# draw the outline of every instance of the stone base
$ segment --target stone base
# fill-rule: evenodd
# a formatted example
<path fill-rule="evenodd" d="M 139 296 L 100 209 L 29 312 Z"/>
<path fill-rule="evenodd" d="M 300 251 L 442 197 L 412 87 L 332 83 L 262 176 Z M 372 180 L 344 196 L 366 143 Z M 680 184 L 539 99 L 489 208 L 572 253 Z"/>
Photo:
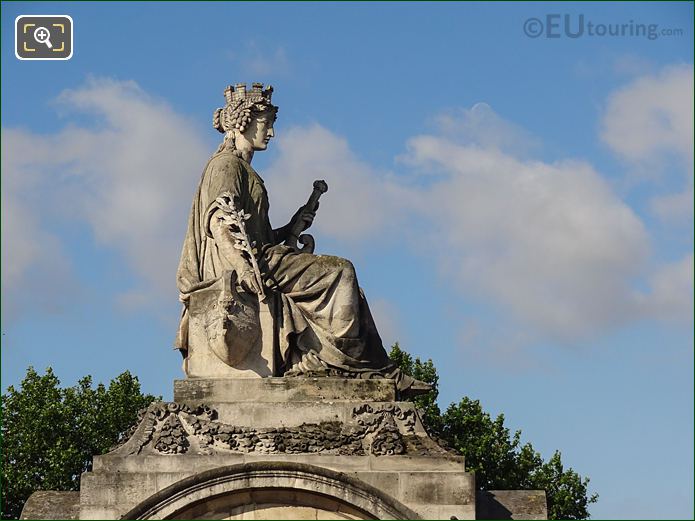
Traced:
<path fill-rule="evenodd" d="M 80 519 L 80 492 L 72 491 L 39 491 L 32 494 L 25 504 L 21 514 L 20 519 L 33 520 L 50 519 L 73 520 Z"/>
<path fill-rule="evenodd" d="M 108 454 L 94 457 L 92 471 L 82 475 L 79 502 L 79 519 L 178 519 L 476 519 L 476 488 L 473 474 L 465 471 L 464 458 L 439 446 L 428 436 L 412 403 L 397 401 L 394 380 L 353 380 L 337 378 L 297 378 L 223 379 L 184 379 L 175 382 L 175 402 L 152 404 L 121 445 Z M 501 512 L 520 504 L 523 516 L 534 516 L 533 506 L 541 503 L 537 491 L 534 501 L 524 501 L 524 492 L 511 497 L 498 490 L 492 498 L 480 496 L 479 515 Z"/>
<path fill-rule="evenodd" d="M 547 520 L 547 504 L 545 491 L 531 490 L 492 490 L 490 491 L 476 491 L 476 519 L 509 519 L 532 520 Z"/>
<path fill-rule="evenodd" d="M 345 402 L 368 401 L 385 402 L 396 401 L 396 388 L 394 380 L 384 379 L 365 380 L 341 378 L 326 378 L 271 377 L 259 379 L 202 378 L 191 378 L 174 381 L 174 402 L 193 404 L 208 403 L 253 403 L 324 402 Z"/>
<path fill-rule="evenodd" d="M 370 495 L 375 495 L 374 489 L 384 496 L 389 498 L 407 514 L 404 518 L 449 519 L 453 516 L 459 519 L 475 519 L 475 491 L 473 474 L 464 472 L 462 458 L 438 458 L 399 456 L 363 456 L 281 455 L 232 454 L 223 456 L 133 456 L 122 458 L 108 455 L 95 457 L 95 469 L 82 477 L 81 506 L 81 519 L 117 519 L 162 490 L 186 479 L 191 480 L 208 471 L 254 464 L 265 468 L 273 480 L 277 493 L 286 492 L 287 486 L 281 481 L 283 473 L 292 475 L 296 469 L 310 468 L 334 471 L 340 483 L 351 478 L 361 483 Z M 241 479 L 246 482 L 249 490 L 264 488 L 261 484 L 251 485 L 252 478 L 245 476 Z M 203 495 L 191 499 L 190 504 L 219 498 Z M 314 471 L 312 481 L 324 481 L 318 471 Z M 347 494 L 347 505 L 356 505 L 356 499 Z M 218 496 L 234 495 L 233 491 L 223 490 Z M 206 515 L 198 518 L 211 519 L 223 519 Z M 230 507 L 235 508 L 237 501 L 230 501 Z M 303 475 L 291 478 L 307 480 Z M 304 506 L 291 503 L 285 506 Z M 335 502 L 339 506 L 346 506 L 341 502 Z M 179 513 L 178 517 L 190 518 Z M 384 519 L 399 518 L 395 515 Z M 337 495 L 333 489 L 329 495 Z"/>

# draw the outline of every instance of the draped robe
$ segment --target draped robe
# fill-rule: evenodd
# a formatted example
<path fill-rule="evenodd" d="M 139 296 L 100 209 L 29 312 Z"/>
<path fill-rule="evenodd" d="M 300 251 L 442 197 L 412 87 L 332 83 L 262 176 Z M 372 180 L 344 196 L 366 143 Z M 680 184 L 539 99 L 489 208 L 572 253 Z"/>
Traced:
<path fill-rule="evenodd" d="M 265 287 L 279 295 L 280 308 L 275 315 L 279 331 L 279 351 L 284 374 L 299 374 L 327 368 L 362 378 L 383 377 L 412 380 L 401 373 L 387 356 L 362 291 L 358 285 L 353 266 L 349 261 L 336 257 L 296 252 L 287 246 L 275 243 L 275 235 L 268 217 L 269 204 L 267 192 L 262 179 L 248 163 L 230 151 L 221 151 L 212 156 L 205 169 L 193 202 L 177 275 L 179 289 L 184 303 L 193 292 L 209 286 L 234 268 L 238 260 L 222 254 L 221 241 L 228 240 L 214 232 L 211 222 L 220 210 L 216 199 L 223 195 L 231 196 L 250 218 L 246 222 L 246 229 L 251 241 L 255 241 Z M 188 311 L 185 307 L 175 345 L 185 354 L 188 348 Z"/>

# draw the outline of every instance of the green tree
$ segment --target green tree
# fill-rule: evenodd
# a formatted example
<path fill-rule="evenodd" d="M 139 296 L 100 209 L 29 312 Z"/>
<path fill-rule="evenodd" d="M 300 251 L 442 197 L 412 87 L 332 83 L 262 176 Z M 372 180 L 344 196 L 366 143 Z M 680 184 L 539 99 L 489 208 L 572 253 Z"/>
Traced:
<path fill-rule="evenodd" d="M 61 388 L 59 380 L 49 367 L 43 376 L 30 367 L 18 391 L 12 385 L 2 397 L 2 431 L 3 450 L 2 479 L 2 519 L 17 519 L 27 498 L 36 490 L 78 490 L 81 473 L 91 469 L 92 455 L 106 453 L 136 420 L 138 410 L 148 405 L 157 398 L 141 394 L 139 380 L 126 371 L 111 381 L 107 389 L 102 383 L 93 388 L 91 376 L 84 377 L 73 387 Z"/>
<path fill-rule="evenodd" d="M 504 414 L 494 419 L 483 410 L 479 401 L 464 397 L 457 403 L 452 403 L 442 415 L 436 402 L 438 395 L 438 374 L 431 360 L 424 362 L 402 350 L 397 342 L 388 354 L 408 374 L 433 385 L 433 391 L 427 395 L 418 397 L 413 400 L 422 411 L 423 421 L 429 432 L 442 439 L 451 447 L 465 456 L 467 470 L 475 472 L 477 487 L 482 490 L 510 489 L 545 490 L 548 504 L 548 515 L 550 519 L 589 519 L 588 505 L 597 501 L 598 494 L 588 495 L 589 478 L 583 478 L 571 468 L 565 470 L 558 450 L 546 463 L 530 443 L 521 444 L 521 430 L 512 434 L 504 424 Z"/>

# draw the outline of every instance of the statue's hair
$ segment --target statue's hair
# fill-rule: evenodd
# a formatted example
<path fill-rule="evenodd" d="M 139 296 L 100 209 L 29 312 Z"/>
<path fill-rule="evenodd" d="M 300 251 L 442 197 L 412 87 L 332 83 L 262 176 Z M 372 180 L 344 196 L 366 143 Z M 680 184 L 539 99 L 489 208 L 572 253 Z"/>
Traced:
<path fill-rule="evenodd" d="M 218 152 L 225 150 L 236 151 L 234 140 L 234 129 L 243 133 L 251 122 L 252 118 L 260 114 L 270 112 L 275 115 L 279 108 L 271 103 L 271 98 L 273 90 L 272 86 L 268 86 L 264 89 L 262 83 L 253 83 L 251 92 L 246 92 L 246 84 L 237 84 L 235 88 L 229 85 L 224 92 L 226 103 L 224 107 L 216 109 L 213 116 L 213 127 L 225 135 L 223 141 L 219 147 Z"/>

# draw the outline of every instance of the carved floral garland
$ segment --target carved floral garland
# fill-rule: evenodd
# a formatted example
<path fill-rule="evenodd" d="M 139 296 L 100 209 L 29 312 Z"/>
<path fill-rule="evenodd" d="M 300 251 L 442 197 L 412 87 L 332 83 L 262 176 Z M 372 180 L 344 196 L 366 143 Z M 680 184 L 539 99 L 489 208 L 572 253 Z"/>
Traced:
<path fill-rule="evenodd" d="M 162 454 L 182 454 L 191 450 L 201 454 L 210 454 L 218 452 L 257 453 L 266 454 L 277 453 L 298 454 L 315 453 L 345 455 L 395 455 L 415 452 L 421 454 L 444 452 L 433 443 L 423 444 L 423 436 L 415 436 L 416 412 L 412 409 L 405 409 L 395 404 L 379 405 L 363 404 L 354 408 L 352 414 L 354 421 L 345 424 L 337 421 L 304 424 L 294 427 L 279 427 L 257 428 L 237 426 L 216 421 L 217 412 L 205 406 L 194 407 L 172 402 L 158 402 L 139 412 L 139 423 L 125 435 L 113 453 L 126 455 L 139 454 L 144 450 Z"/>

